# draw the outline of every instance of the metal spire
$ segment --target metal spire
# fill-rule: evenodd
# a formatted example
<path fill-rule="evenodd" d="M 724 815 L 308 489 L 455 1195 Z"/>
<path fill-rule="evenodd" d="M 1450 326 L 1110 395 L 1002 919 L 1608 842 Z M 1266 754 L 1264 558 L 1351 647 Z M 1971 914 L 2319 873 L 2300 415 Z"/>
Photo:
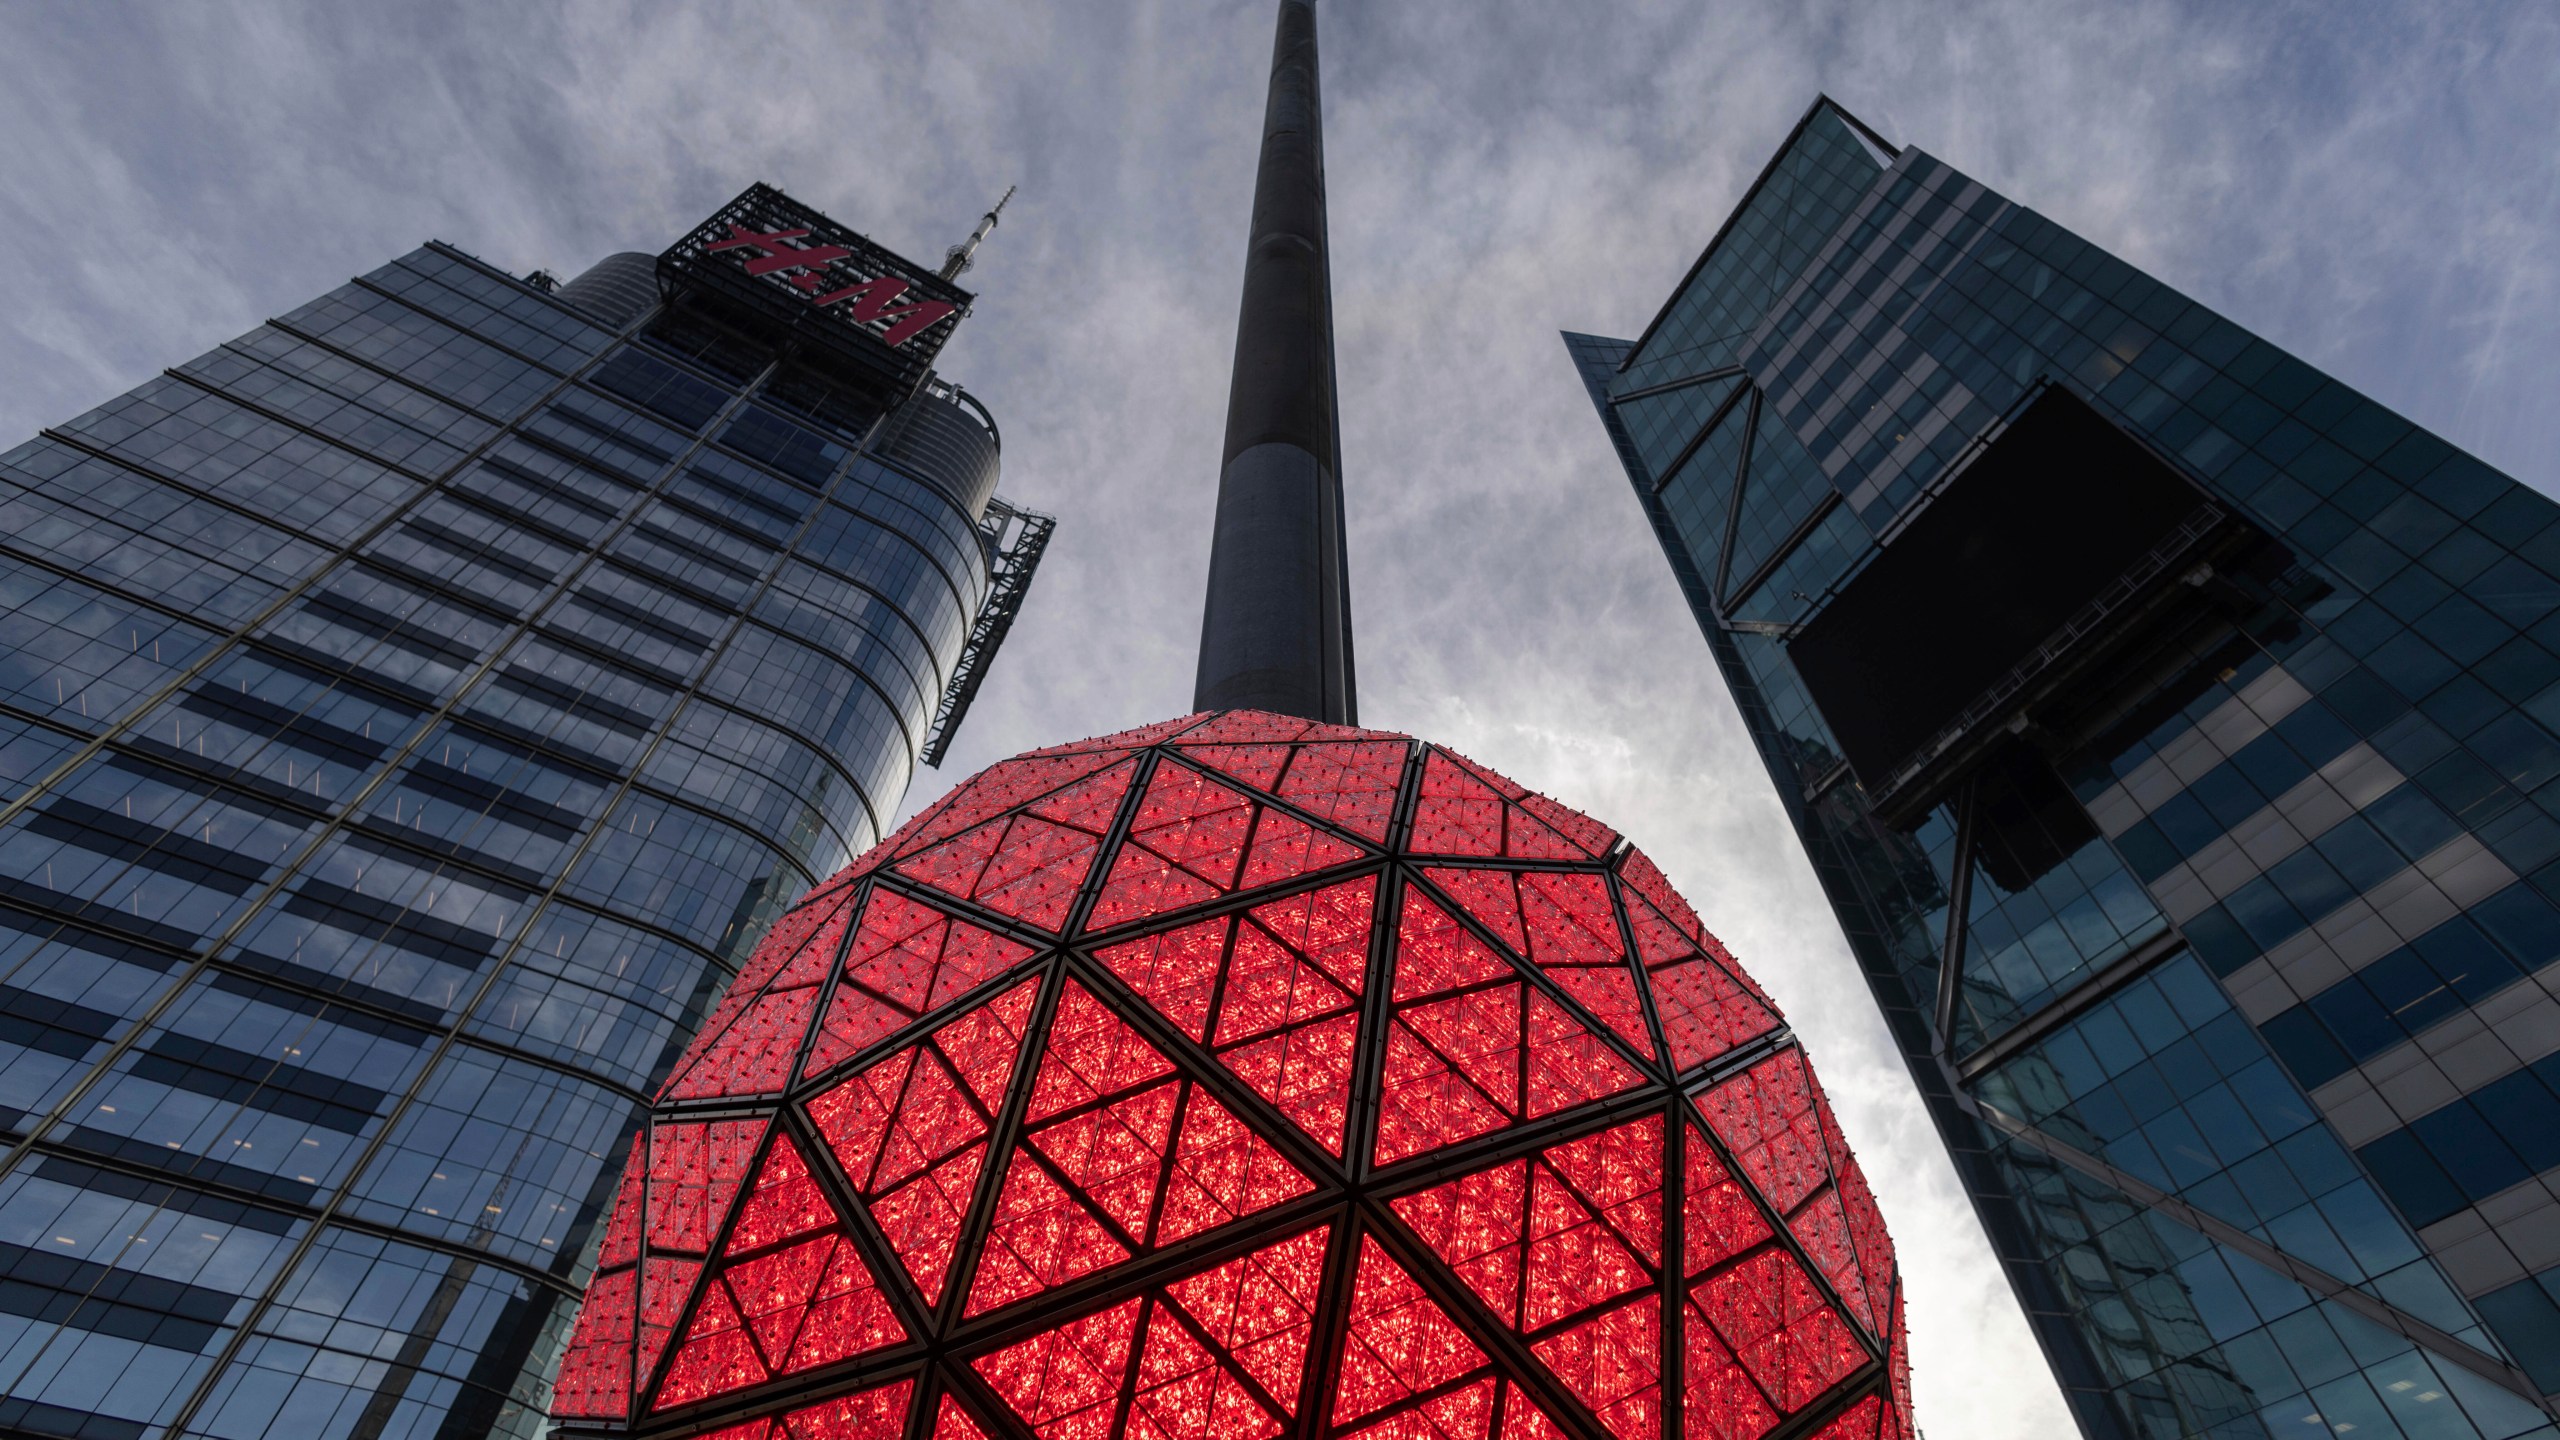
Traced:
<path fill-rule="evenodd" d="M 1310 0 L 1281 0 L 1240 314 L 1195 695 L 1196 709 L 1255 708 L 1333 723 L 1356 723 L 1356 706 L 1340 480 L 1325 213 L 1315 10 Z"/>
<path fill-rule="evenodd" d="M 938 276 L 945 280 L 952 280 L 972 267 L 975 252 L 996 226 L 1001 212 L 1018 187 L 1010 185 L 993 208 L 984 214 L 976 227 L 964 242 L 949 249 Z"/>

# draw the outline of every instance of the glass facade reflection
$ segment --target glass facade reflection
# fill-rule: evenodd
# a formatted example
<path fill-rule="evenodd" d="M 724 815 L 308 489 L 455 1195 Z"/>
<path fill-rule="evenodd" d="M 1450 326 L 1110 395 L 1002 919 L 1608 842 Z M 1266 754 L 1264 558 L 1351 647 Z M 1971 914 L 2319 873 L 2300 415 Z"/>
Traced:
<path fill-rule="evenodd" d="M 2093 1437 L 2552 1436 L 2560 1377 L 2560 813 L 2560 507 L 1931 156 L 1889 144 L 1826 100 L 1813 107 L 1641 340 L 1565 340 L 2084 1431 Z"/>
<path fill-rule="evenodd" d="M 653 256 L 616 256 L 555 294 L 432 243 L 0 457 L 0 1124 L 0 1430 L 66 1436 L 365 1437 L 536 1433 L 600 1219 L 653 1089 L 772 920 L 813 882 L 871 844 L 896 807 L 997 574 L 1007 565 L 992 422 L 938 379 L 885 396 L 759 341 L 713 298 L 661 297 Z"/>

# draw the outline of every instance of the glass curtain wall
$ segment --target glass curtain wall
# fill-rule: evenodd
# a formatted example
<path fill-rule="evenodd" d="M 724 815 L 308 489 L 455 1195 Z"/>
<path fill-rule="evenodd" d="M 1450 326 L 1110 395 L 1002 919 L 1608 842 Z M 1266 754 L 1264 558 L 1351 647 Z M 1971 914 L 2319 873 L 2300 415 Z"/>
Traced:
<path fill-rule="evenodd" d="M 894 424 L 705 322 L 643 313 L 619 329 L 447 247 L 430 244 L 0 457 L 0 1239 L 0 1429 L 105 1440 L 154 1435 L 265 1437 L 533 1434 L 591 1256 L 591 1234 L 653 1087 L 774 915 L 872 841 L 891 814 L 989 580 L 978 483 L 866 452 Z"/>
<path fill-rule="evenodd" d="M 1895 149 L 1826 100 L 1813 108 L 1641 341 L 1565 337 L 1613 443 L 2086 1433 L 2095 1436 L 2549 1436 L 2560 1372 L 2560 1060 L 2560 674 L 2560 507 L 2035 213 L 1915 149 Z M 1934 682 L 1848 701 L 1806 662 L 1900 544 L 1930 546 L 1932 507 L 1988 469 L 2046 396 L 2083 408 L 2190 500 L 2226 558 L 2212 565 L 2169 543 L 2083 605 L 1924 746 L 1896 765 L 1850 764 L 1855 739 Z M 2018 545 L 1919 555 L 1915 591 L 1956 591 L 2032 558 Z M 2037 674 L 2103 649 L 2107 663 L 2033 699 Z M 1954 666 L 1978 640 L 1970 625 L 1933 638 L 1932 658 Z M 2050 495 L 2076 477 L 2068 454 L 2037 482 Z"/>

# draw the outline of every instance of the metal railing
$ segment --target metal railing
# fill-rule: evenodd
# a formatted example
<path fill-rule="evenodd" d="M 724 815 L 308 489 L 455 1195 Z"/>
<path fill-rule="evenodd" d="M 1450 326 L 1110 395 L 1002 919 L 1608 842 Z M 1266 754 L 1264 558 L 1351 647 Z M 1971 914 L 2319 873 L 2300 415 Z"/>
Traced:
<path fill-rule="evenodd" d="M 992 572 L 989 590 L 944 690 L 919 756 L 924 765 L 938 767 L 968 710 L 994 656 L 1018 614 L 1034 574 L 1057 523 L 1055 517 L 1020 508 L 1000 498 L 990 499 L 980 530 L 990 552 Z"/>

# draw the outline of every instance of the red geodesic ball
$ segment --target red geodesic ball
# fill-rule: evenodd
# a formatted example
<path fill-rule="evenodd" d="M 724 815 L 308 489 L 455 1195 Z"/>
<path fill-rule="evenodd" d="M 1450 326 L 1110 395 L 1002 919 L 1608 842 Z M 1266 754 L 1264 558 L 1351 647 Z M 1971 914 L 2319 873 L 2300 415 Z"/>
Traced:
<path fill-rule="evenodd" d="M 1820 1440 L 1907 1440 L 1911 1433 L 1898 1275 L 1875 1202 L 1781 1016 L 1647 859 L 1606 827 L 1443 749 L 1390 734 L 1243 711 L 1197 715 L 992 765 L 804 898 L 766 937 L 678 1064 L 632 1148 L 556 1389 L 555 1414 L 570 1430 L 755 1440 L 1629 1440 L 1752 1440 L 1778 1428 Z"/>

